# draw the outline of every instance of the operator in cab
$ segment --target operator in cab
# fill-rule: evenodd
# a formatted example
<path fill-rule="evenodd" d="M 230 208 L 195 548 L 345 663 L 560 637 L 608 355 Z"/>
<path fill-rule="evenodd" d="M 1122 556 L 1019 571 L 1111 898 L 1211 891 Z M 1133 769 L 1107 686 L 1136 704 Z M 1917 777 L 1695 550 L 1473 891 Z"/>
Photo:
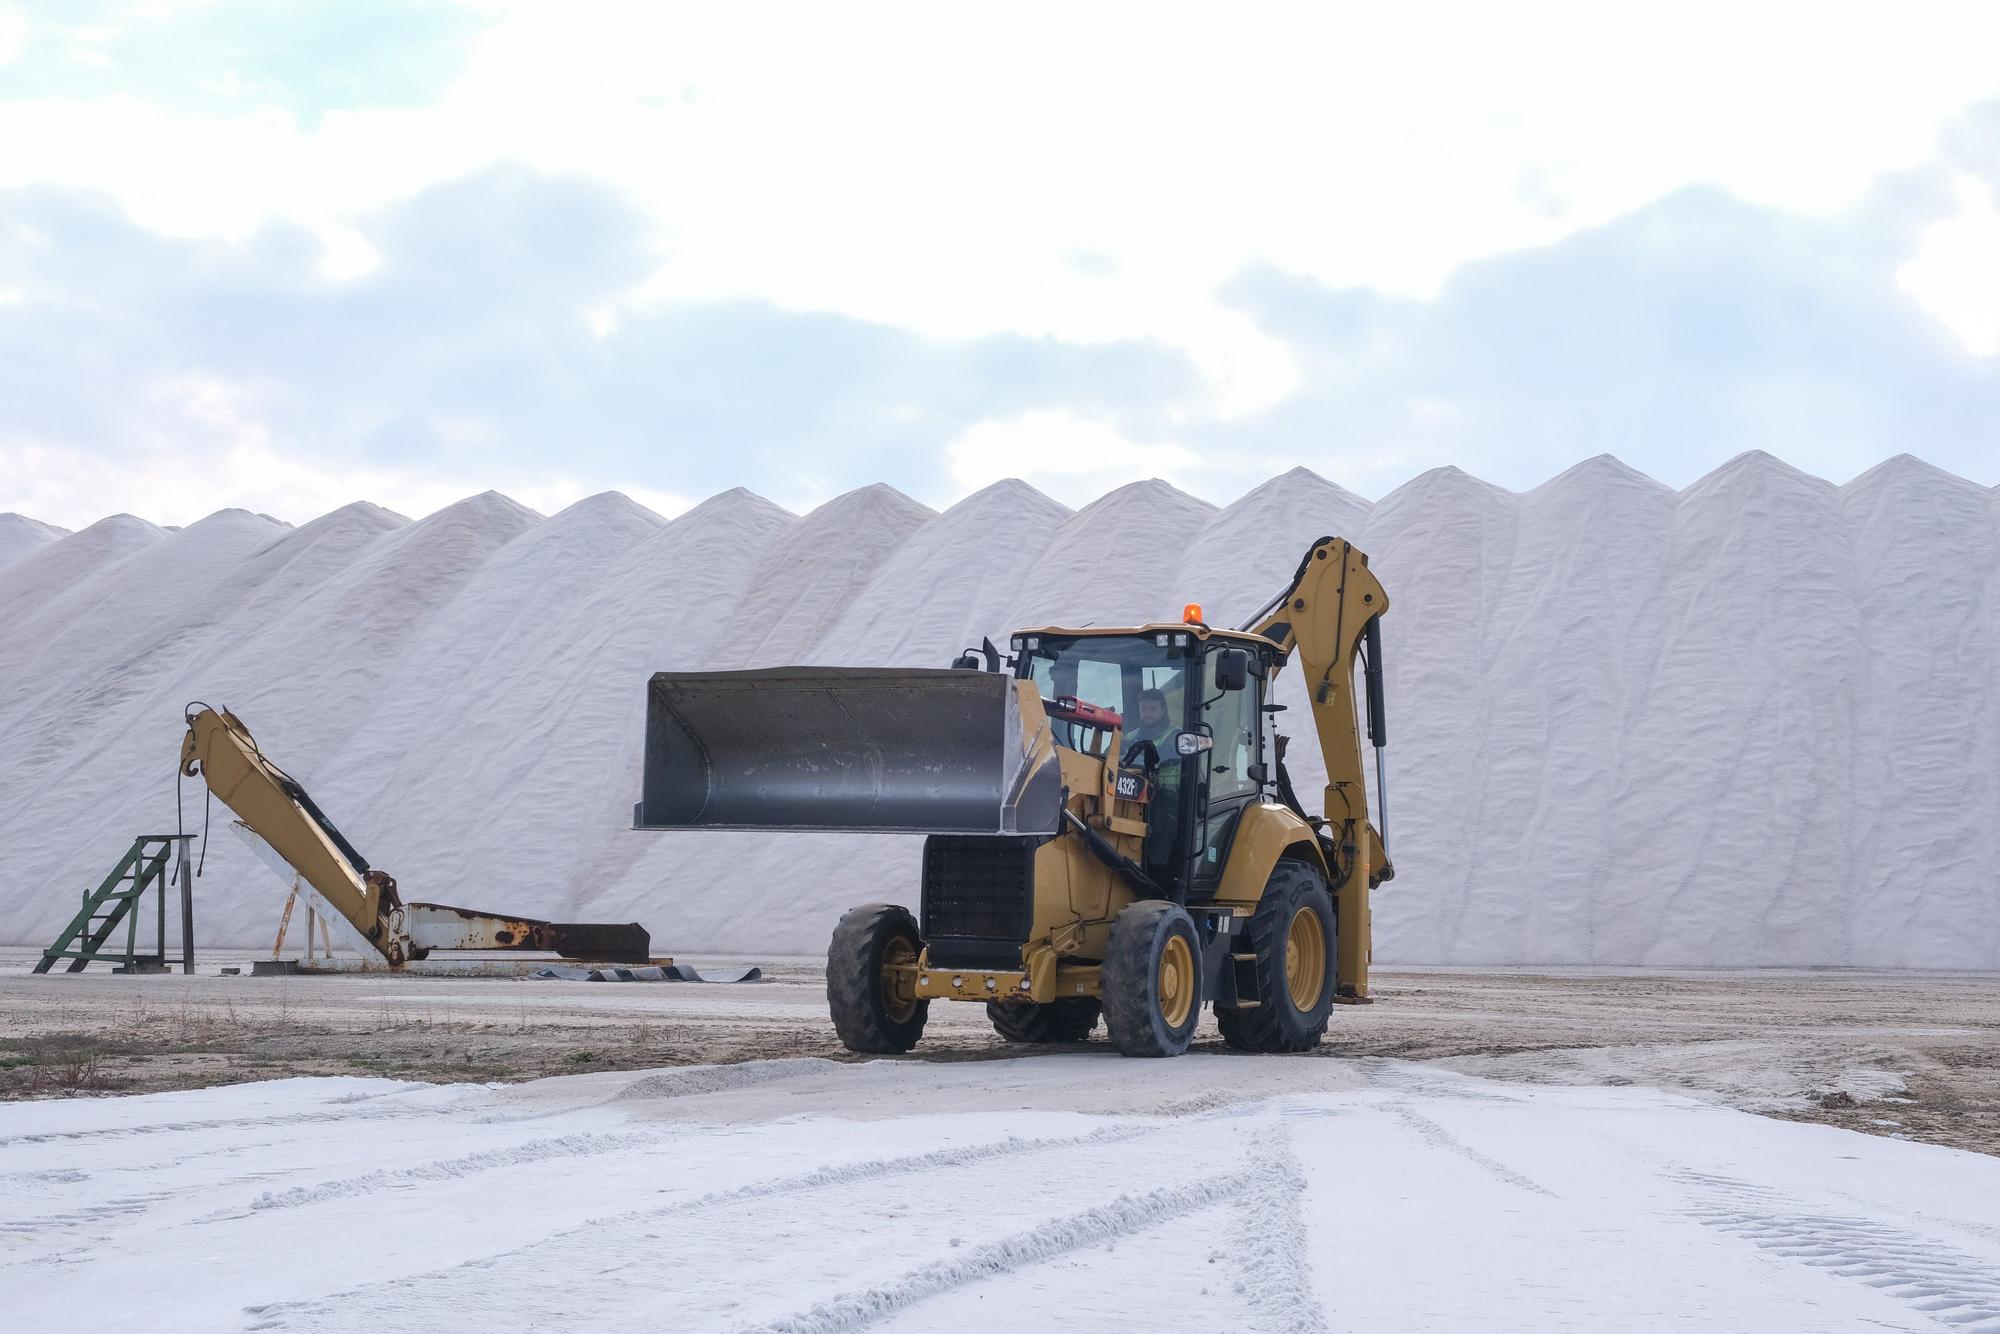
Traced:
<path fill-rule="evenodd" d="M 1148 874 L 1159 880 L 1168 875 L 1179 828 L 1181 760 L 1173 745 L 1177 728 L 1172 725 L 1165 694 L 1157 689 L 1145 689 L 1138 696 L 1138 724 L 1125 736 L 1124 745 L 1127 756 L 1142 742 L 1151 742 L 1158 753 L 1159 767 L 1149 775 L 1153 791 L 1147 808 L 1148 828 L 1144 857 Z"/>

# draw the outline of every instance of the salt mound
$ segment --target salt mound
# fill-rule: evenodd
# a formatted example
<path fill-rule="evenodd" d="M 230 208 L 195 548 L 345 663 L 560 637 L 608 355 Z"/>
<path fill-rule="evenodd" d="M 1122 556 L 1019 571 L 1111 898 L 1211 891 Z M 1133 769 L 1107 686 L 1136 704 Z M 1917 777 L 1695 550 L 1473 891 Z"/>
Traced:
<path fill-rule="evenodd" d="M 286 610 L 337 571 L 355 562 L 362 550 L 384 534 L 409 525 L 408 518 L 367 502 L 355 502 L 278 536 L 254 553 L 213 589 L 212 600 L 247 631 Z"/>
<path fill-rule="evenodd" d="M 1262 484 L 1209 518 L 1190 545 L 1180 567 L 1179 587 L 1182 602 L 1200 602 L 1210 625 L 1239 626 L 1284 588 L 1295 572 L 1302 553 L 1319 537 L 1331 535 L 1358 541 L 1361 527 L 1372 507 L 1361 498 L 1301 466 Z M 1179 605 L 1159 613 L 1170 620 L 1179 614 Z"/>
<path fill-rule="evenodd" d="M 1008 479 L 983 488 L 914 530 L 823 638 L 813 660 L 839 665 L 947 666 L 963 648 L 977 646 L 981 637 L 995 634 L 1025 577 L 1071 511 L 1025 483 Z"/>
<path fill-rule="evenodd" d="M 583 736 L 562 737 L 545 726 L 566 695 L 586 686 L 592 666 L 574 657 L 548 661 L 543 647 L 568 643 L 570 613 L 631 548 L 661 530 L 666 520 L 618 493 L 585 499 L 499 545 L 412 639 L 394 676 L 328 767 L 335 772 L 373 775 L 373 782 L 351 807 L 358 827 L 368 831 L 367 855 L 383 859 L 403 881 L 431 896 L 467 898 L 461 886 L 468 845 L 515 848 L 477 887 L 484 904 L 505 890 L 507 910 L 528 912 L 554 906 L 566 874 L 531 808 L 550 796 L 540 764 L 555 741 L 587 745 Z M 431 803 L 409 800 L 410 793 L 449 793 L 453 805 L 477 817 L 440 839 Z"/>
<path fill-rule="evenodd" d="M 1849 651 L 1854 695 L 1849 777 L 1855 791 L 1845 864 L 1855 896 L 1841 944 L 1848 950 L 1903 966 L 1990 966 L 1995 914 L 1993 817 L 2000 804 L 2000 507 L 1989 490 L 1903 454 L 1858 477 L 1840 491 L 1852 549 L 1868 557 L 1853 563 L 1861 641 Z"/>
<path fill-rule="evenodd" d="M 19 670 L 32 679 L 48 679 L 57 665 L 85 660 L 93 654 L 124 660 L 143 649 L 164 650 L 214 617 L 212 608 L 201 605 L 190 593 L 219 582 L 253 552 L 284 530 L 280 524 L 240 509 L 227 509 L 152 541 L 144 541 L 84 572 L 20 618 L 21 635 L 11 646 L 21 657 L 0 649 L 0 670 Z"/>
<path fill-rule="evenodd" d="M 1180 581 L 1181 553 L 1187 542 L 1207 524 L 1217 508 L 1156 479 L 1121 486 L 1070 516 L 1056 529 L 1047 549 L 1022 584 L 1002 633 L 1015 628 L 1043 625 L 1114 625 L 1178 619 L 1185 602 Z"/>
<path fill-rule="evenodd" d="M 241 510 L 224 510 L 185 529 L 153 539 L 141 529 L 127 534 L 143 540 L 135 549 L 81 573 L 40 605 L 26 610 L 0 648 L 0 671 L 17 677 L 22 685 L 9 693 L 0 725 L 21 727 L 30 747 L 26 763 L 0 773 L 0 800 L 6 800 L 12 783 L 41 788 L 34 761 L 62 756 L 83 735 L 128 701 L 149 698 L 158 676 L 216 614 L 195 591 L 215 581 L 280 529 L 273 523 Z M 78 693 L 65 678 L 76 664 L 94 662 L 116 665 L 91 691 Z"/>
<path fill-rule="evenodd" d="M 405 653 L 490 555 L 540 520 L 537 514 L 492 491 L 460 502 L 417 523 L 391 529 L 353 549 L 353 559 L 253 624 L 238 624 L 226 651 L 206 655 L 200 680 L 184 682 L 176 698 L 158 698 L 146 726 L 131 733 L 165 775 L 182 702 L 194 697 L 238 712 L 284 766 L 305 784 L 355 844 L 371 857 L 371 821 L 383 776 L 338 763 L 341 750 L 367 726 L 395 680 L 406 670 Z M 211 841 L 202 894 L 212 923 L 259 920 L 261 914 L 240 909 L 267 901 L 272 876 L 236 839 L 224 836 Z M 380 524 L 382 515 L 359 511 L 330 536 L 352 541 L 354 529 Z M 440 815 L 448 802 L 441 793 L 404 795 Z M 287 543 L 313 540 L 303 528 L 284 538 Z"/>
<path fill-rule="evenodd" d="M 23 761 L 0 773 L 0 861 L 23 889 L 0 906 L 0 939 L 42 945 L 138 827 L 171 824 L 167 784 L 186 698 L 231 705 L 411 895 L 574 919 L 642 920 L 668 951 L 818 952 L 839 912 L 857 901 L 915 901 L 920 839 L 632 832 L 647 678 L 654 670 L 801 662 L 942 664 L 963 647 L 1028 624 L 1169 619 L 1199 600 L 1214 623 L 1237 624 L 1282 587 L 1309 539 L 1331 533 L 1355 539 L 1389 588 L 1390 839 L 1400 875 L 1377 898 L 1377 957 L 1383 962 L 2000 966 L 2000 824 L 2000 493 L 1901 457 L 1837 488 L 1752 453 L 1678 494 L 1603 456 L 1518 496 L 1444 468 L 1369 504 L 1303 469 L 1274 479 L 1221 510 L 1155 481 L 1124 488 L 1073 514 L 1020 483 L 1000 483 L 937 515 L 885 486 L 849 493 L 801 520 L 742 490 L 716 497 L 668 524 L 612 494 L 544 519 L 491 492 L 416 523 L 356 505 L 292 532 L 239 511 L 172 534 L 124 516 L 50 542 L 0 570 L 0 711 Z M 215 840 L 200 897 L 207 938 L 254 944 L 276 912 L 278 886 L 231 839 Z M 1309 798 L 1323 780 L 1294 671 L 1279 684 L 1295 779 Z"/>
<path fill-rule="evenodd" d="M 113 515 L 45 546 L 0 569 L 0 622 L 18 627 L 24 618 L 49 612 L 64 590 L 87 574 L 167 535 L 165 530 L 128 514 Z"/>
<path fill-rule="evenodd" d="M 5 567 L 67 536 L 69 531 L 14 513 L 0 513 L 0 567 Z"/>
<path fill-rule="evenodd" d="M 77 842 L 75 812 L 95 810 L 104 823 L 132 809 L 135 785 L 152 785 L 161 795 L 136 806 L 147 818 L 125 815 L 119 850 L 134 834 L 171 826 L 171 811 L 162 809 L 177 758 L 172 732 L 178 706 L 160 707 L 161 698 L 173 696 L 176 669 L 221 614 L 201 593 L 283 528 L 243 510 L 226 510 L 169 535 L 130 526 L 117 545 L 138 547 L 71 580 L 32 618 L 20 639 L 8 638 L 7 672 L 19 674 L 20 688 L 4 692 L 12 714 L 3 722 L 21 738 L 14 765 L 0 766 L 0 808 L 9 811 L 9 859 L 30 870 L 103 862 L 94 873 L 77 871 L 94 885 L 109 865 L 102 847 Z M 37 896 L 42 926 L 51 931 L 74 911 L 73 905 Z M 52 772 L 64 775 L 60 785 L 48 782 Z M 164 714 L 158 729 L 146 724 Z"/>
<path fill-rule="evenodd" d="M 811 661 L 823 635 L 862 592 L 901 543 L 936 514 L 889 486 L 878 484 L 849 492 L 815 509 L 790 531 L 783 546 L 768 553 L 719 643 L 716 667 L 751 667 Z"/>

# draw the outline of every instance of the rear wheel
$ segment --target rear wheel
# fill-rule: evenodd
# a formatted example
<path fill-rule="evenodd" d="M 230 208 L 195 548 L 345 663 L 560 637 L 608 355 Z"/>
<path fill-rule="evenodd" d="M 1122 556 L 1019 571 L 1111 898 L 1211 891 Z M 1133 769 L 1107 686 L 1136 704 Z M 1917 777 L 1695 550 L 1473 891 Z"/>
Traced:
<path fill-rule="evenodd" d="M 1257 1002 L 1253 1007 L 1217 1007 L 1217 1024 L 1226 1043 L 1236 1049 L 1259 1052 L 1298 1052 L 1317 1046 L 1323 1037 L 1335 996 L 1336 931 L 1330 895 L 1318 871 L 1299 862 L 1279 861 L 1244 932 L 1254 957 L 1255 988 L 1245 999 Z"/>
<path fill-rule="evenodd" d="M 837 1033 L 846 1048 L 857 1053 L 886 1054 L 907 1052 L 917 1043 L 926 1024 L 929 1001 L 915 996 L 915 972 L 921 940 L 914 917 L 901 906 L 874 904 L 851 909 L 838 923 L 828 951 L 827 990 L 829 1009 Z"/>
<path fill-rule="evenodd" d="M 1099 995 L 1110 1039 L 1120 1052 L 1129 1056 L 1173 1056 L 1185 1051 L 1193 1035 L 1201 1010 L 1200 949 L 1190 916 L 1175 903 L 1147 899 L 1127 906 L 1114 920 L 1100 973 Z"/>
<path fill-rule="evenodd" d="M 1018 1043 L 1071 1043 L 1085 1040 L 1097 1026 L 1101 1011 L 1100 1001 L 1087 997 L 1069 997 L 1042 1004 L 1024 1001 L 987 1003 L 986 1010 L 996 1032 L 1007 1041 Z"/>

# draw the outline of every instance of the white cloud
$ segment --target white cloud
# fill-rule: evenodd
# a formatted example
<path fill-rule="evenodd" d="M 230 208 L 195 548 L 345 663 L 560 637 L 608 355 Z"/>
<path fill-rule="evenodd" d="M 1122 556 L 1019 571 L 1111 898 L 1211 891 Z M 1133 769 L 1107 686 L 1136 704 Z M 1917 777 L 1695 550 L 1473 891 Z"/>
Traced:
<path fill-rule="evenodd" d="M 959 489 L 953 500 L 1005 478 L 1018 478 L 1071 505 L 1080 505 L 1133 478 L 1158 477 L 1184 489 L 1196 489 L 1210 468 L 1196 452 L 1173 442 L 1139 442 L 1126 437 L 1114 425 L 1064 410 L 1038 410 L 1002 420 L 980 422 L 961 433 L 945 447 L 950 474 Z"/>
<path fill-rule="evenodd" d="M 140 392 L 140 407 L 148 424 L 133 452 L 116 457 L 51 442 L 0 435 L 0 511 L 13 511 L 74 529 L 113 513 L 128 512 L 163 525 L 187 525 L 225 506 L 248 508 L 298 525 L 360 498 L 415 518 L 489 489 L 497 489 L 547 515 L 605 487 L 514 466 L 500 468 L 474 451 L 463 460 L 464 472 L 454 475 L 431 465 L 420 467 L 314 458 L 280 448 L 260 416 L 262 393 L 258 388 L 198 375 L 161 379 Z M 627 495 L 668 518 L 692 505 L 687 497 L 654 489 L 625 487 Z M 479 425 L 466 422 L 460 431 L 476 443 Z"/>
<path fill-rule="evenodd" d="M 1953 183 L 1959 211 L 1926 229 L 1913 256 L 1897 271 L 1899 285 L 1977 356 L 2000 355 L 2000 208 L 1996 208 L 1993 190 L 1976 177 L 1961 175 Z"/>
<path fill-rule="evenodd" d="M 26 15 L 18 8 L 12 5 L 0 5 L 0 66 L 18 63 L 22 58 L 29 26 Z"/>
<path fill-rule="evenodd" d="M 1228 417 L 1282 398 L 1298 377 L 1285 350 L 1214 300 L 1216 285 L 1254 258 L 1336 285 L 1423 295 L 1465 260 L 1553 240 L 1691 182 L 1716 182 L 1755 202 L 1817 212 L 1838 208 L 1884 170 L 1925 160 L 1945 119 L 2000 89 L 2000 7 L 1939 3 L 1832 21 L 1819 5 L 1686 4 L 1647 13 L 1624 6 L 1266 6 L 1228 12 L 1143 6 L 1019 5 L 1004 24 L 966 6 L 670 7 L 602 3 L 498 7 L 457 80 L 431 108 L 328 112 L 310 129 L 270 106 L 231 116 L 166 109 L 136 98 L 0 105 L 0 185 L 49 180 L 106 189 L 148 227 L 239 238 L 269 218 L 292 219 L 321 236 L 330 277 L 365 273 L 370 255 L 355 229 L 369 209 L 503 158 L 607 183 L 652 213 L 666 260 L 634 300 L 754 296 L 790 309 L 835 311 L 946 337 L 1006 331 L 1085 342 L 1150 337 L 1185 350 L 1206 373 L 1210 395 L 1191 410 Z"/>
<path fill-rule="evenodd" d="M 697 503 L 695 499 L 685 495 L 649 488 L 626 485 L 618 488 L 631 499 L 665 518 L 674 518 L 692 508 Z"/>
<path fill-rule="evenodd" d="M 353 228 L 337 222 L 322 222 L 317 229 L 317 238 L 321 247 L 319 270 L 322 277 L 332 282 L 344 282 L 365 276 L 380 266 L 380 255 L 362 234 Z"/>

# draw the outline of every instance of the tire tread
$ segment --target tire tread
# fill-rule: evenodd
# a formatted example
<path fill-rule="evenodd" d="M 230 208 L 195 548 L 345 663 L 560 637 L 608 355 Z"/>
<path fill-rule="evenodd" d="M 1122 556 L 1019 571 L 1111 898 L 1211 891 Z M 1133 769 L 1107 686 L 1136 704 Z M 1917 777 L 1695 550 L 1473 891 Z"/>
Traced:
<path fill-rule="evenodd" d="M 919 944 L 921 940 L 916 921 L 907 908 L 886 904 L 868 904 L 850 910 L 840 918 L 829 946 L 826 980 L 829 1009 L 836 1032 L 849 1051 L 866 1054 L 901 1054 L 915 1047 L 927 1020 L 929 1000 L 918 999 L 912 1019 L 898 1022 L 889 1014 L 882 999 L 880 981 L 883 953 L 889 940 L 900 934 Z"/>
<path fill-rule="evenodd" d="M 1302 1014 L 1293 1007 L 1285 982 L 1283 962 L 1286 936 L 1294 911 L 1315 894 L 1325 903 L 1325 923 L 1333 927 L 1327 938 L 1329 972 L 1336 968 L 1338 927 L 1324 881 L 1315 869 L 1295 861 L 1279 861 L 1245 929 L 1251 953 L 1255 953 L 1256 1005 L 1242 1008 L 1216 1006 L 1217 1025 L 1226 1044 L 1234 1049 L 1265 1054 L 1307 1051 L 1321 1043 L 1330 1018 L 1332 982 L 1316 1014 Z"/>

